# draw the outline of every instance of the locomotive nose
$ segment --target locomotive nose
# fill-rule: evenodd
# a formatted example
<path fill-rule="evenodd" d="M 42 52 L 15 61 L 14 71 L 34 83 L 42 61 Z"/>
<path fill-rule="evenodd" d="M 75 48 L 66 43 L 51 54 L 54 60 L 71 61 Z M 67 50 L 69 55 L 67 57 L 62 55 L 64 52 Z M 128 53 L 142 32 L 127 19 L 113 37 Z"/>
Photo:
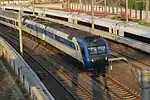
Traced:
<path fill-rule="evenodd" d="M 100 67 L 108 65 L 108 61 L 107 57 L 104 59 L 100 59 L 93 62 L 96 66 L 102 66 Z"/>
<path fill-rule="evenodd" d="M 106 67 L 108 64 L 108 60 L 104 59 L 99 60 L 95 61 L 95 66 L 98 74 L 104 74 L 106 71 Z"/>

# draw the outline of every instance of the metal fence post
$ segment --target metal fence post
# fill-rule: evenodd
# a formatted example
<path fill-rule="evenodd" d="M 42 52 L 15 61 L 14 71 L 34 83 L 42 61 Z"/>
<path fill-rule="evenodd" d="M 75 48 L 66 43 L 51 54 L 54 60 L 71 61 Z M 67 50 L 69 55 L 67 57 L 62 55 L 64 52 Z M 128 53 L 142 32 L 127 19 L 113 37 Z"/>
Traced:
<path fill-rule="evenodd" d="M 141 94 L 142 100 L 150 100 L 150 68 L 144 68 L 143 70 L 142 68 L 141 75 L 140 86 L 141 90 Z"/>

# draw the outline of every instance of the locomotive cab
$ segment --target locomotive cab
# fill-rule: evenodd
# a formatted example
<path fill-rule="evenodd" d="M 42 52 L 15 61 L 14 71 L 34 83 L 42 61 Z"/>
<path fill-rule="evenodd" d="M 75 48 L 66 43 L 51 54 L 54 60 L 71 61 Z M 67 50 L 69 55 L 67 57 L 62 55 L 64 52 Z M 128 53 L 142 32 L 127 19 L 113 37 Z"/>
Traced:
<path fill-rule="evenodd" d="M 85 41 L 84 48 L 82 48 L 82 53 L 84 60 L 83 58 L 85 65 L 85 67 L 88 69 L 93 69 L 95 73 L 96 72 L 98 74 L 105 73 L 105 69 L 108 64 L 108 59 L 110 56 L 110 54 L 107 42 L 102 38 L 98 36 L 87 36 L 89 37 L 85 37 L 84 40 Z M 85 48 L 86 46 L 86 50 Z"/>

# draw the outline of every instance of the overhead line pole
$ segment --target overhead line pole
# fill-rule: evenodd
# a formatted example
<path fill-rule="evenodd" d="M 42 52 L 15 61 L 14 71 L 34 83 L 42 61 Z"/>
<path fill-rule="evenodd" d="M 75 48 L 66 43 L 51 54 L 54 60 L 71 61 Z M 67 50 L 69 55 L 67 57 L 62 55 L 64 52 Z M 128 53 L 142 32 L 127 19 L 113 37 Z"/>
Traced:
<path fill-rule="evenodd" d="M 70 5 L 71 5 L 70 2 L 71 4 L 70 0 L 68 0 L 68 5 L 69 11 L 70 13 L 71 8 Z"/>
<path fill-rule="evenodd" d="M 92 27 L 91 32 L 93 35 L 94 31 L 94 0 L 92 0 L 91 3 L 91 13 L 92 17 L 91 15 L 92 21 Z"/>
<path fill-rule="evenodd" d="M 146 8 L 145 19 L 148 23 L 149 21 L 148 17 L 149 15 L 148 11 L 149 13 L 149 9 L 150 1 L 148 0 L 146 0 Z"/>
<path fill-rule="evenodd" d="M 91 23 L 92 23 L 91 33 L 94 34 L 94 28 L 95 30 L 94 25 L 95 21 L 94 20 L 94 5 L 98 3 L 104 2 L 105 4 L 105 12 L 107 8 L 106 7 L 106 0 L 101 0 L 97 2 L 94 1 L 96 0 L 91 0 L 91 21 L 92 19 Z"/>
<path fill-rule="evenodd" d="M 34 0 L 32 0 L 32 4 L 33 10 L 33 15 L 35 15 L 35 7 Z"/>
<path fill-rule="evenodd" d="M 106 14 L 107 10 L 107 2 L 108 1 L 104 0 L 105 11 L 104 11 Z"/>
<path fill-rule="evenodd" d="M 80 11 L 82 8 L 82 0 L 79 0 L 80 7 Z"/>
<path fill-rule="evenodd" d="M 23 48 L 22 35 L 22 25 L 21 21 L 22 17 L 22 6 L 20 10 L 19 10 L 18 23 L 19 35 L 19 39 L 20 51 L 21 56 L 23 53 Z"/>
<path fill-rule="evenodd" d="M 128 22 L 128 0 L 126 0 L 126 22 Z"/>

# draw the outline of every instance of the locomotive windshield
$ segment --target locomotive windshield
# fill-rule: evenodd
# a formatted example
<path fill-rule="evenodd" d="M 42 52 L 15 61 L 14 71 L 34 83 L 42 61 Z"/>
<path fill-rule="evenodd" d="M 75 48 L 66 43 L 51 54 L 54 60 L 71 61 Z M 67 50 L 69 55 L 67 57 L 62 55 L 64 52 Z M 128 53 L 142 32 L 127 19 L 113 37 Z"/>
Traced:
<path fill-rule="evenodd" d="M 88 51 L 90 59 L 92 62 L 95 61 L 103 59 L 105 59 L 106 55 L 107 57 L 107 52 L 106 43 L 104 39 L 100 37 L 88 37 L 84 40 L 86 40 L 88 48 Z"/>
<path fill-rule="evenodd" d="M 105 45 L 106 45 L 104 40 L 102 38 L 98 37 L 87 37 L 86 39 L 88 46 L 88 50 L 90 55 L 101 54 L 106 52 L 106 48 Z"/>
<path fill-rule="evenodd" d="M 98 46 L 94 47 L 88 47 L 89 54 L 91 55 L 104 53 L 106 52 L 106 50 L 105 46 Z"/>

